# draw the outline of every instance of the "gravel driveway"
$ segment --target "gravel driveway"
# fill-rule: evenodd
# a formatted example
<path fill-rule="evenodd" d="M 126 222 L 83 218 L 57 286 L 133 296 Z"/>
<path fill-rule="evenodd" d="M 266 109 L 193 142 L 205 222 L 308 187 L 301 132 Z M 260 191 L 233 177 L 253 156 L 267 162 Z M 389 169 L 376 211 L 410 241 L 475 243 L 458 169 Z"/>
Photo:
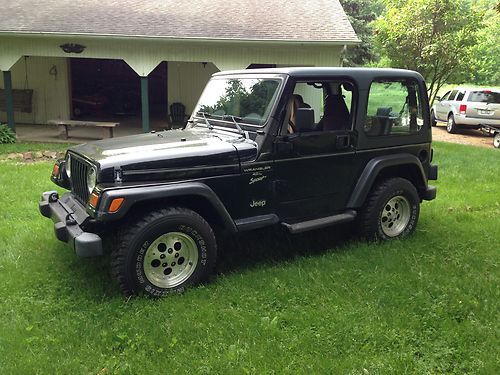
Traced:
<path fill-rule="evenodd" d="M 493 148 L 493 137 L 479 130 L 465 129 L 461 129 L 459 134 L 449 134 L 446 130 L 446 126 L 439 125 L 433 128 L 433 141 L 441 141 L 462 144 Z"/>

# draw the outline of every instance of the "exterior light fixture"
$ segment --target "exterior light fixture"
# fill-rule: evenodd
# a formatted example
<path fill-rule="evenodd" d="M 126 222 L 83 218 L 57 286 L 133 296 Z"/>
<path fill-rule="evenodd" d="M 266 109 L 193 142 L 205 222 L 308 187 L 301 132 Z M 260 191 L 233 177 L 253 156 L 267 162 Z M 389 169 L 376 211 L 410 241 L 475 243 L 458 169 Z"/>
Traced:
<path fill-rule="evenodd" d="M 79 54 L 83 52 L 86 47 L 86 46 L 79 44 L 69 43 L 64 44 L 60 45 L 60 48 L 66 53 L 74 53 Z"/>

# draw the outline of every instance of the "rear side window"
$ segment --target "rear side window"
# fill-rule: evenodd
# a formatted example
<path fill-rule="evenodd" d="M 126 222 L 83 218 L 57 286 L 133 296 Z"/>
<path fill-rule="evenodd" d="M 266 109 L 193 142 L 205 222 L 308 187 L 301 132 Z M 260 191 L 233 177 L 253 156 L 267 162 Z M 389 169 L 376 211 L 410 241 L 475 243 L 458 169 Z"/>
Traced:
<path fill-rule="evenodd" d="M 382 80 L 374 81 L 371 85 L 368 100 L 368 104 L 364 128 L 365 133 L 370 136 L 405 135 L 414 134 L 420 131 L 424 123 L 422 112 L 422 103 L 417 82 L 413 80 Z"/>
<path fill-rule="evenodd" d="M 486 91 L 473 91 L 469 94 L 468 101 L 471 102 L 476 102 L 489 103 L 500 104 L 500 93 L 498 92 Z"/>
<path fill-rule="evenodd" d="M 462 91 L 460 93 L 459 91 L 458 97 L 457 95 L 456 101 L 462 101 L 465 95 L 465 93 L 466 92 Z"/>
<path fill-rule="evenodd" d="M 450 95 L 448 99 L 449 100 L 455 100 L 455 98 L 458 92 L 458 90 L 453 90 Z"/>

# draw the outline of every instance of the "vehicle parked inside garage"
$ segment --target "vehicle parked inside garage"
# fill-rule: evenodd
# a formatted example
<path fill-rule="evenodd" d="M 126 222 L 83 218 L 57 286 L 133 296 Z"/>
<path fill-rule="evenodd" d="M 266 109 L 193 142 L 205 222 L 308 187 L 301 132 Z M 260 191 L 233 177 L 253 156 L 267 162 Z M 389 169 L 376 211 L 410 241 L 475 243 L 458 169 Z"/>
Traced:
<path fill-rule="evenodd" d="M 339 68 L 279 68 L 216 73 L 208 83 L 185 128 L 93 142 L 69 148 L 65 159 L 55 163 L 51 179 L 60 187 L 70 190 L 61 196 L 55 190 L 43 193 L 39 206 L 41 214 L 54 220 L 56 237 L 70 244 L 79 256 L 103 255 L 102 238 L 118 233 L 111 245 L 112 271 L 125 295 L 140 294 L 160 296 L 206 281 L 215 266 L 218 243 L 216 233 L 235 233 L 270 226 L 280 226 L 293 234 L 343 223 L 354 223 L 360 235 L 370 239 L 387 240 L 404 238 L 415 231 L 422 201 L 435 199 L 436 189 L 427 182 L 437 179 L 437 166 L 432 165 L 431 130 L 426 86 L 420 74 L 407 70 Z"/>

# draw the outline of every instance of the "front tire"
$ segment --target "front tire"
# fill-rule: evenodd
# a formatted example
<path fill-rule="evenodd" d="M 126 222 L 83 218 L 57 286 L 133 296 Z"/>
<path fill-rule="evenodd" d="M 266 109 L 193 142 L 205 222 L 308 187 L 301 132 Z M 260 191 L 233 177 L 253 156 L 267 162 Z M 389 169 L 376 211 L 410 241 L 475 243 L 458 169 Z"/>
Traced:
<path fill-rule="evenodd" d="M 174 292 L 182 292 L 188 287 L 196 285 L 208 279 L 215 265 L 217 248 L 214 232 L 208 223 L 194 211 L 179 207 L 172 207 L 154 211 L 144 216 L 131 225 L 127 225 L 121 234 L 119 244 L 112 254 L 112 272 L 126 296 L 144 294 L 156 297 L 161 297 Z"/>
<path fill-rule="evenodd" d="M 456 134 L 458 131 L 458 126 L 455 121 L 454 119 L 454 115 L 452 114 L 450 114 L 448 118 L 447 125 L 447 129 L 448 133 L 452 134 Z"/>
<path fill-rule="evenodd" d="M 437 126 L 437 123 L 434 112 L 432 111 L 431 110 L 430 118 L 431 126 L 433 127 Z"/>
<path fill-rule="evenodd" d="M 415 231 L 419 216 L 420 204 L 420 199 L 414 185 L 408 180 L 401 178 L 389 178 L 376 185 L 371 192 L 361 213 L 358 225 L 361 236 L 371 240 L 387 240 L 406 237 Z"/>

